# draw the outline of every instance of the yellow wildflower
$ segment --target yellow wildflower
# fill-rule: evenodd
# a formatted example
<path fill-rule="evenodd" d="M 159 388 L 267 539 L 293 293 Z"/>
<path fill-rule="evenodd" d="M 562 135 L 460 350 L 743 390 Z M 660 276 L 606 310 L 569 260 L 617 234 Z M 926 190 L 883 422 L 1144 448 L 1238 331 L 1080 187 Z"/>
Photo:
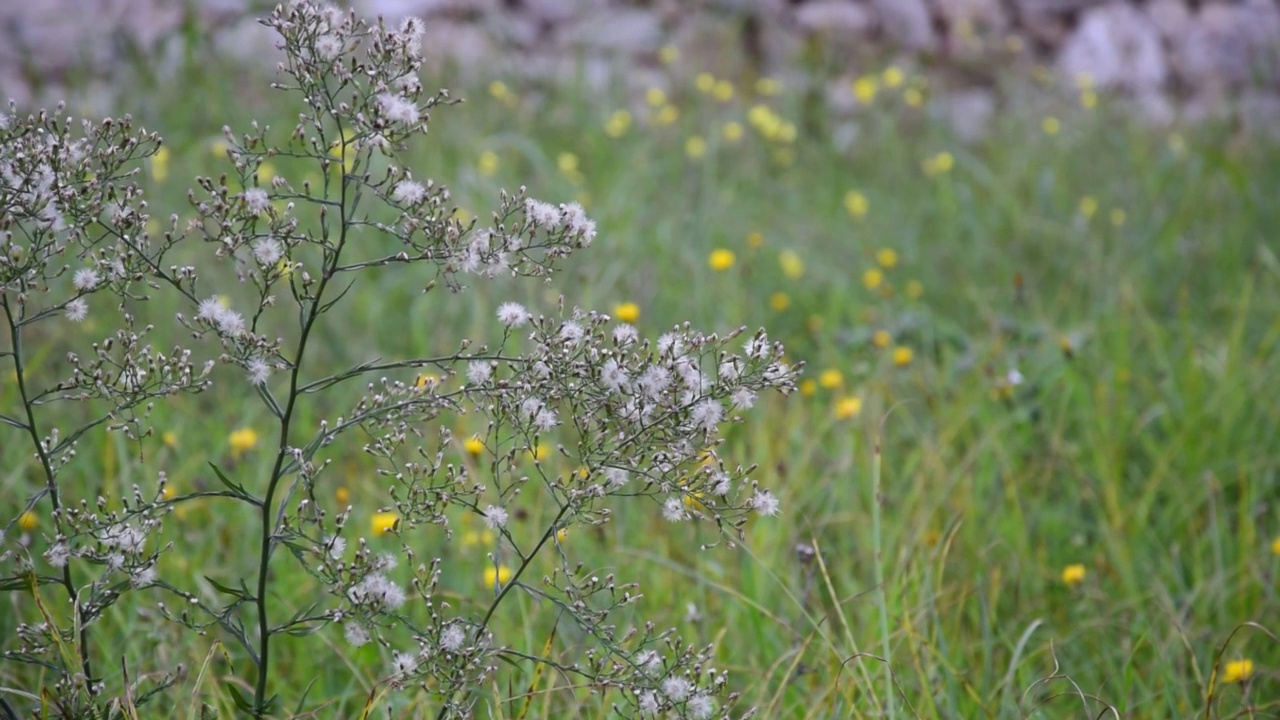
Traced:
<path fill-rule="evenodd" d="M 556 531 L 555 538 L 558 543 L 564 543 L 567 539 L 569 533 L 567 528 L 561 528 Z"/>
<path fill-rule="evenodd" d="M 1086 570 L 1084 564 L 1072 564 L 1065 567 L 1060 575 L 1063 583 L 1069 586 L 1074 586 L 1082 582 L 1085 578 L 1086 574 Z"/>
<path fill-rule="evenodd" d="M 485 567 L 483 578 L 484 587 L 497 589 L 504 586 L 512 580 L 514 573 L 512 569 L 504 565 L 490 566 Z"/>
<path fill-rule="evenodd" d="M 707 145 L 706 140 L 701 136 L 695 135 L 688 138 L 685 143 L 685 153 L 691 159 L 700 159 L 707 153 Z"/>
<path fill-rule="evenodd" d="M 877 268 L 870 268 L 863 273 L 863 283 L 866 288 L 870 290 L 874 290 L 882 285 L 883 279 L 883 272 Z"/>
<path fill-rule="evenodd" d="M 1058 134 L 1061 130 L 1061 122 L 1056 118 L 1051 116 L 1043 118 L 1041 125 L 1043 132 L 1047 135 L 1053 136 Z"/>
<path fill-rule="evenodd" d="M 549 456 L 549 450 L 546 445 L 540 445 L 535 449 L 530 449 L 526 450 L 526 454 L 532 461 L 539 462 L 545 459 Z"/>
<path fill-rule="evenodd" d="M 784 250 L 779 253 L 779 265 L 783 273 L 788 279 L 797 280 L 803 276 L 805 269 L 803 261 L 795 251 L 789 250 Z"/>
<path fill-rule="evenodd" d="M 513 93 L 505 83 L 496 79 L 490 83 L 488 87 L 489 92 L 492 97 L 500 101 L 508 101 L 513 99 Z"/>
<path fill-rule="evenodd" d="M 781 83 L 774 78 L 764 77 L 757 80 L 755 84 L 755 90 L 759 95 L 766 96 L 776 95 L 781 89 Z"/>
<path fill-rule="evenodd" d="M 756 249 L 762 246 L 764 241 L 763 234 L 757 231 L 753 231 L 747 235 L 747 244 L 751 249 Z"/>
<path fill-rule="evenodd" d="M 620 109 L 611 114 L 605 124 L 605 131 L 608 136 L 614 138 L 620 137 L 626 133 L 630 127 L 632 122 L 632 117 L 630 112 L 624 109 Z"/>
<path fill-rule="evenodd" d="M 876 259 L 879 265 L 886 269 L 890 269 L 896 266 L 898 262 L 898 256 L 895 250 L 891 248 L 882 248 L 876 252 Z"/>
<path fill-rule="evenodd" d="M 1225 664 L 1222 679 L 1223 683 L 1235 683 L 1242 682 L 1250 678 L 1253 673 L 1253 664 L 1251 660 L 1247 659 L 1230 661 Z"/>
<path fill-rule="evenodd" d="M 904 102 L 909 106 L 913 108 L 918 108 L 922 106 L 924 101 L 923 93 L 918 88 L 907 88 L 903 93 Z"/>
<path fill-rule="evenodd" d="M 874 101 L 879 88 L 877 78 L 871 75 L 867 75 L 859 78 L 854 82 L 852 87 L 855 98 L 862 104 L 869 104 Z"/>
<path fill-rule="evenodd" d="M 786 292 L 779 291 L 772 294 L 769 301 L 772 308 L 776 311 L 781 312 L 786 310 L 791 305 L 791 300 L 789 296 Z"/>
<path fill-rule="evenodd" d="M 460 539 L 460 547 L 465 550 L 477 547 L 492 547 L 496 541 L 496 536 L 494 532 L 486 528 L 479 530 L 469 530 L 461 534 Z"/>
<path fill-rule="evenodd" d="M 733 98 L 735 91 L 734 85 L 728 80 L 721 79 L 716 82 L 711 92 L 712 96 L 718 101 L 723 102 L 727 102 Z"/>
<path fill-rule="evenodd" d="M 229 442 L 233 457 L 237 457 L 254 448 L 258 442 L 258 435 L 252 428 L 241 428 L 232 432 L 229 437 Z"/>
<path fill-rule="evenodd" d="M 1081 106 L 1086 109 L 1091 109 L 1095 108 L 1098 102 L 1098 95 L 1096 91 L 1092 89 L 1085 89 L 1080 92 L 1079 98 Z"/>
<path fill-rule="evenodd" d="M 865 217 L 869 210 L 868 198 L 860 192 L 855 190 L 850 190 L 845 194 L 844 201 L 844 205 L 849 214 L 856 219 L 861 219 Z"/>
<path fill-rule="evenodd" d="M 658 112 L 654 117 L 654 122 L 658 125 L 663 126 L 675 124 L 679 117 L 679 110 L 673 105 L 668 104 L 661 107 Z"/>
<path fill-rule="evenodd" d="M 622 322 L 633 324 L 638 321 L 641 313 L 640 308 L 635 302 L 624 302 L 615 306 L 613 310 L 613 314 L 616 319 Z"/>
<path fill-rule="evenodd" d="M 926 175 L 930 177 L 936 177 L 950 172 L 954 165 L 954 157 L 950 152 L 943 151 L 924 161 L 922 167 Z"/>
<path fill-rule="evenodd" d="M 1276 537 L 1272 542 L 1270 547 L 1272 554 L 1280 556 L 1280 537 Z"/>
<path fill-rule="evenodd" d="M 839 420 L 849 420 L 859 415 L 862 408 L 862 400 L 854 395 L 840 399 L 836 404 L 834 410 L 835 417 Z"/>
<path fill-rule="evenodd" d="M 39 523 L 38 518 L 36 514 L 28 510 L 20 514 L 17 521 L 18 527 L 22 530 L 28 532 L 35 529 Z"/>
<path fill-rule="evenodd" d="M 557 166 L 562 174 L 569 175 L 573 175 L 580 171 L 580 166 L 579 158 L 573 152 L 563 152 L 558 155 L 557 162 Z"/>
<path fill-rule="evenodd" d="M 268 183 L 276 176 L 277 172 L 275 166 L 269 162 L 263 162 L 257 169 L 256 174 L 260 182 L 264 183 Z"/>
<path fill-rule="evenodd" d="M 896 88 L 902 85 L 905 79 L 905 74 L 901 69 L 895 66 L 890 66 L 883 71 L 882 76 L 882 81 L 887 88 Z"/>
<path fill-rule="evenodd" d="M 711 253 L 708 260 L 711 269 L 715 271 L 725 271 L 732 267 L 736 259 L 734 254 L 731 250 L 723 248 L 718 248 Z"/>
<path fill-rule="evenodd" d="M 742 137 L 744 133 L 743 125 L 736 121 L 731 121 L 726 123 L 722 128 L 722 135 L 727 142 L 734 143 L 738 142 Z"/>
<path fill-rule="evenodd" d="M 834 389 L 843 385 L 843 376 L 840 370 L 832 368 L 823 371 L 819 376 L 818 381 L 822 388 L 827 389 Z"/>
<path fill-rule="evenodd" d="M 1109 214 L 1110 220 L 1113 226 L 1117 227 L 1121 227 L 1125 224 L 1127 217 L 1126 213 L 1123 209 L 1117 208 L 1113 208 Z"/>
<path fill-rule="evenodd" d="M 211 155 L 216 159 L 226 160 L 229 149 L 228 144 L 223 140 L 217 140 L 210 144 Z"/>
<path fill-rule="evenodd" d="M 910 347 L 902 346 L 894 347 L 892 358 L 895 365 L 902 367 L 910 364 L 913 359 L 913 352 Z"/>
<path fill-rule="evenodd" d="M 162 499 L 167 501 L 173 499 L 176 495 L 176 491 L 171 483 L 166 483 L 161 493 Z"/>
<path fill-rule="evenodd" d="M 480 154 L 477 166 L 479 173 L 483 176 L 488 177 L 493 175 L 497 172 L 499 165 L 499 158 L 497 154 L 492 151 L 486 150 Z"/>
<path fill-rule="evenodd" d="M 428 374 L 420 374 L 415 380 L 415 388 L 419 390 L 429 390 L 433 388 L 439 383 L 439 379 L 437 376 Z"/>
<path fill-rule="evenodd" d="M 168 170 L 171 153 L 167 147 L 161 145 L 150 158 L 151 172 L 153 179 L 158 182 L 162 182 L 168 177 Z"/>
<path fill-rule="evenodd" d="M 804 379 L 799 385 L 800 394 L 805 397 L 811 397 L 816 393 L 817 387 L 817 383 L 812 379 Z"/>
<path fill-rule="evenodd" d="M 335 498 L 339 505 L 344 506 L 349 504 L 351 497 L 349 489 L 344 486 L 339 486 L 335 492 Z"/>
<path fill-rule="evenodd" d="M 659 49 L 658 56 L 660 62 L 665 65 L 671 65 L 675 63 L 679 60 L 679 49 L 674 45 L 668 44 Z"/>
<path fill-rule="evenodd" d="M 165 431 L 162 435 L 162 441 L 164 445 L 170 448 L 176 448 L 178 441 L 178 435 L 173 431 Z"/>
<path fill-rule="evenodd" d="M 1098 208 L 1098 201 L 1092 196 L 1086 195 L 1079 200 L 1078 209 L 1079 214 L 1088 219 L 1093 217 Z"/>
<path fill-rule="evenodd" d="M 714 76 L 706 72 L 702 72 L 697 75 L 695 79 L 695 87 L 701 92 L 706 93 L 710 93 L 715 89 L 716 83 Z"/>
<path fill-rule="evenodd" d="M 924 289 L 923 284 L 917 280 L 912 280 L 907 283 L 906 290 L 906 294 L 908 298 L 913 300 L 918 299 L 923 295 Z"/>
<path fill-rule="evenodd" d="M 374 535 L 386 534 L 390 532 L 396 527 L 399 517 L 395 512 L 378 512 L 373 515 L 371 521 L 371 528 Z"/>
<path fill-rule="evenodd" d="M 892 340 L 891 334 L 886 330 L 881 329 L 875 331 L 872 336 L 872 344 L 877 348 L 882 349 L 889 346 Z"/>
<path fill-rule="evenodd" d="M 653 107 L 660 107 L 665 105 L 667 101 L 667 96 L 664 90 L 658 87 L 651 87 L 646 91 L 645 98 L 647 103 Z"/>

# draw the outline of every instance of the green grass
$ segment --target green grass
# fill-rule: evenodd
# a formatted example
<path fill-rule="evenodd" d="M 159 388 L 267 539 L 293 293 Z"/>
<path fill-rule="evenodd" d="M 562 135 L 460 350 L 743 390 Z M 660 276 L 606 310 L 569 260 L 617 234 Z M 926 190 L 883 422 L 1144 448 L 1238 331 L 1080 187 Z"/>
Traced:
<path fill-rule="evenodd" d="M 558 302 L 608 311 L 618 302 L 639 303 L 641 330 L 653 337 L 685 319 L 708 331 L 764 326 L 807 366 L 806 379 L 838 369 L 842 385 L 763 401 L 721 450 L 729 462 L 760 465 L 754 476 L 783 498 L 782 517 L 751 522 L 745 544 L 700 550 L 717 539 L 708 527 L 667 524 L 655 504 L 619 504 L 610 524 L 573 530 L 565 547 L 591 571 L 639 582 L 646 600 L 618 625 L 647 620 L 716 646 L 743 709 L 756 705 L 764 717 L 1098 717 L 1109 704 L 1123 717 L 1253 716 L 1275 714 L 1280 682 L 1277 591 L 1280 479 L 1280 258 L 1280 152 L 1224 127 L 1161 132 L 1135 127 L 1106 103 L 1095 111 L 1060 106 L 1061 134 L 1044 135 L 1038 116 L 1009 107 L 984 144 L 961 148 L 944 128 L 887 90 L 865 116 L 852 149 L 833 148 L 833 120 L 805 110 L 801 92 L 719 103 L 682 84 L 672 95 L 680 119 L 659 128 L 638 113 L 625 135 L 609 138 L 603 124 L 626 98 L 509 83 L 513 96 L 502 102 L 481 87 L 455 92 L 468 102 L 436 112 L 431 135 L 415 149 L 414 174 L 449 183 L 460 208 L 485 213 L 500 187 L 528 186 L 535 198 L 584 201 L 601 234 L 553 283 L 481 283 L 470 294 L 420 293 L 423 278 L 387 271 L 352 292 L 341 323 L 324 328 L 319 349 L 333 363 L 451 352 L 461 337 L 495 338 L 492 310 L 508 298 L 552 314 Z M 135 445 L 97 435 L 85 440 L 68 478 L 81 496 L 118 498 L 164 469 L 181 492 L 214 486 L 207 461 L 224 463 L 251 488 L 271 460 L 261 447 L 233 460 L 226 437 L 236 428 L 268 429 L 261 401 L 228 373 L 214 392 L 156 410 L 157 431 L 174 433 L 173 447 L 155 436 Z M 152 215 L 187 214 L 185 177 L 225 171 L 209 149 L 224 121 L 241 130 L 251 117 L 287 133 L 296 116 L 275 94 L 236 94 L 212 72 L 145 104 L 139 114 L 172 148 L 166 183 L 150 182 Z M 136 673 L 186 664 L 192 671 L 171 701 L 183 710 L 198 700 L 233 714 L 228 685 L 253 676 L 245 658 L 157 619 L 158 592 L 132 595 L 92 629 L 95 662 L 117 673 L 122 654 Z M 388 666 L 377 647 L 352 650 L 330 628 L 310 637 L 278 639 L 272 686 L 292 708 L 304 692 L 317 717 L 354 717 Z M 161 571 L 215 598 L 203 574 L 226 584 L 256 571 L 251 515 L 204 503 L 170 520 L 165 537 L 177 544 Z M 481 717 L 611 717 L 611 698 L 525 664 L 502 667 L 477 710 Z M 550 608 L 518 594 L 493 621 L 499 642 L 573 662 L 588 641 Z M 402 538 L 423 558 L 441 557 L 448 602 L 465 612 L 484 608 L 484 547 L 466 546 L 464 524 L 451 544 L 436 530 Z M 10 432 L 0 444 L 0 519 L 12 518 L 38 486 L 30 451 Z M 361 529 L 388 498 L 372 467 L 355 452 L 335 459 L 330 492 L 349 491 Z M 274 567 L 281 617 L 315 597 L 315 582 L 281 556 Z M 798 126 L 795 143 L 765 140 L 745 118 L 761 102 Z M 37 614 L 29 592 L 4 597 L 0 638 Z M 1254 663 L 1250 681 L 1210 687 L 1215 667 L 1246 657 Z M 3 663 L 0 687 L 33 688 L 50 680 L 26 666 Z M 396 698 L 389 717 L 429 716 L 430 703 L 412 693 Z M 883 247 L 899 255 L 875 291 L 862 281 Z M 904 368 L 871 341 L 878 329 L 914 353 Z M 63 338 L 49 338 L 32 371 L 55 371 Z M 943 151 L 955 155 L 951 172 L 928 178 L 921 163 Z M 804 277 L 789 279 L 777 263 L 781 250 L 800 255 Z M 866 195 L 869 212 L 857 220 L 843 206 L 851 189 Z M 735 252 L 733 268 L 714 273 L 707 257 L 717 247 Z M 856 418 L 837 419 L 834 404 L 855 395 L 864 403 Z M 1063 583 L 1062 569 L 1079 562 L 1087 573 L 1077 586 Z M 463 435 L 482 429 L 475 417 L 446 418 Z M 691 134 L 707 138 L 705 157 L 685 156 Z M 736 145 L 720 134 L 728 120 L 747 127 Z M 575 154 L 581 177 L 560 171 L 561 153 Z M 10 409 L 15 398 L 6 368 L 0 402 Z M 542 530 L 533 516 L 514 527 L 522 537 Z M 498 158 L 494 174 L 479 172 L 486 150 Z M 301 422 L 312 427 L 327 410 L 310 407 Z M 66 602 L 49 588 L 44 601 L 60 613 Z M 1078 210 L 1085 195 L 1099 204 L 1092 218 Z M 392 550 L 394 538 L 371 537 L 373 548 Z M 1014 367 L 1025 380 L 1015 387 L 1004 380 Z"/>

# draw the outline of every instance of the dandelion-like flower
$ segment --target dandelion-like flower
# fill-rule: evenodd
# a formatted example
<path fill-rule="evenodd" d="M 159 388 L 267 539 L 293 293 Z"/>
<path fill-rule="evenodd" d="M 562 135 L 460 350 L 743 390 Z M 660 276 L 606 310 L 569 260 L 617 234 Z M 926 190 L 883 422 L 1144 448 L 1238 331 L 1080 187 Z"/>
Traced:
<path fill-rule="evenodd" d="M 553 204 L 526 197 L 525 204 L 525 213 L 530 222 L 539 227 L 549 228 L 560 224 L 562 216 L 560 208 Z"/>
<path fill-rule="evenodd" d="M 426 190 L 422 184 L 412 180 L 401 180 L 394 188 L 391 196 L 393 201 L 402 205 L 415 206 L 424 200 L 426 195 Z"/>
<path fill-rule="evenodd" d="M 512 569 L 504 565 L 492 566 L 492 565 L 485 568 L 483 576 L 483 583 L 486 587 L 495 588 L 507 585 L 515 575 Z"/>
<path fill-rule="evenodd" d="M 767 517 L 778 515 L 780 508 L 780 504 L 777 498 L 769 490 L 757 490 L 749 501 L 750 506 L 759 514 Z"/>
<path fill-rule="evenodd" d="M 409 127 L 417 124 L 420 120 L 420 112 L 416 104 L 411 100 L 401 95 L 389 93 L 383 93 L 378 96 L 376 101 L 379 112 L 390 121 L 404 127 Z"/>
<path fill-rule="evenodd" d="M 708 263 L 713 271 L 721 272 L 727 270 L 733 266 L 736 259 L 735 254 L 730 249 L 720 248 L 713 251 L 708 258 Z"/>
<path fill-rule="evenodd" d="M 670 522 L 678 522 L 686 520 L 690 518 L 683 501 L 681 497 L 670 497 L 664 502 L 662 514 L 665 519 Z"/>
<path fill-rule="evenodd" d="M 262 267 L 271 267 L 277 264 L 283 256 L 283 247 L 279 241 L 273 237 L 261 238 L 254 242 L 252 248 L 254 257 Z"/>
<path fill-rule="evenodd" d="M 1252 676 L 1254 671 L 1253 662 L 1249 659 L 1239 659 L 1241 660 L 1230 661 L 1225 664 L 1222 676 L 1222 683 L 1237 683 L 1242 682 L 1248 679 Z"/>
<path fill-rule="evenodd" d="M 468 364 L 467 375 L 468 379 L 472 384 L 479 385 L 485 384 L 490 378 L 492 374 L 492 364 L 488 361 L 473 361 Z"/>
<path fill-rule="evenodd" d="M 483 440 L 476 436 L 472 436 L 463 443 L 464 450 L 470 455 L 474 457 L 477 457 L 484 452 L 485 448 Z"/>
<path fill-rule="evenodd" d="M 394 512 L 379 512 L 374 514 L 371 520 L 371 527 L 373 535 L 379 535 L 389 533 L 395 528 L 399 518 L 398 514 Z"/>
<path fill-rule="evenodd" d="M 894 349 L 892 357 L 894 364 L 900 367 L 903 367 L 910 364 L 913 359 L 913 352 L 911 348 L 906 346 L 899 346 Z"/>
<path fill-rule="evenodd" d="M 834 410 L 835 417 L 839 420 L 849 420 L 859 415 L 862 408 L 862 401 L 859 397 L 853 396 L 840 399 L 836 404 Z"/>
<path fill-rule="evenodd" d="M 1080 584 L 1086 578 L 1086 567 L 1082 564 L 1072 564 L 1065 567 L 1061 574 L 1061 579 L 1063 583 L 1070 587 Z"/>
<path fill-rule="evenodd" d="M 82 298 L 75 298 L 67 303 L 65 307 L 65 315 L 67 319 L 73 322 L 81 322 L 87 317 L 88 309 L 88 303 Z"/>
<path fill-rule="evenodd" d="M 458 652 L 462 647 L 466 639 L 465 631 L 457 623 L 448 625 L 441 633 L 440 638 L 440 647 L 445 650 L 451 652 Z"/>
<path fill-rule="evenodd" d="M 527 324 L 531 317 L 529 311 L 521 304 L 514 302 L 505 302 L 498 307 L 497 314 L 499 320 L 504 326 L 515 328 Z"/>
<path fill-rule="evenodd" d="M 258 386 L 263 385 L 268 381 L 272 369 L 269 363 L 261 358 L 256 357 L 249 360 L 246 366 L 248 377 L 251 383 Z"/>
<path fill-rule="evenodd" d="M 711 717 L 715 710 L 716 706 L 714 699 L 706 693 L 700 693 L 693 696 L 688 702 L 687 707 L 690 717 L 696 720 L 705 720 Z"/>
<path fill-rule="evenodd" d="M 76 290 L 83 291 L 91 290 L 98 285 L 101 279 L 99 273 L 94 268 L 81 268 L 74 273 L 73 278 L 73 285 Z"/>
<path fill-rule="evenodd" d="M 243 194 L 243 199 L 246 209 L 254 215 L 260 215 L 266 213 L 271 207 L 270 197 L 266 191 L 256 187 L 245 190 Z"/>
<path fill-rule="evenodd" d="M 488 505 L 484 512 L 484 523 L 491 529 L 497 530 L 505 526 L 508 520 L 508 514 L 506 510 L 498 506 Z"/>
<path fill-rule="evenodd" d="M 370 635 L 363 625 L 356 623 L 346 623 L 344 629 L 344 636 L 348 643 L 354 647 L 360 647 L 366 644 L 370 641 Z"/>
<path fill-rule="evenodd" d="M 662 682 L 662 691 L 671 702 L 681 702 L 687 699 L 690 695 L 693 689 L 692 683 L 684 677 L 676 676 L 670 676 Z"/>

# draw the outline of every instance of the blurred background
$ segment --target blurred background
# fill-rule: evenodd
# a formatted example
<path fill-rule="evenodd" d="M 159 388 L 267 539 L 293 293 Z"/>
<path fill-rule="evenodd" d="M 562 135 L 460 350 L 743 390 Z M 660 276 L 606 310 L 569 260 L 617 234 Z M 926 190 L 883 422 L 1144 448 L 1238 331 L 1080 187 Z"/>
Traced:
<path fill-rule="evenodd" d="M 1080 90 L 1120 92 L 1133 115 L 1155 125 L 1229 117 L 1258 132 L 1280 132 L 1280 1 L 1261 0 L 359 0 L 360 11 L 395 18 L 412 13 L 430 20 L 423 48 L 432 60 L 467 74 L 509 70 L 528 80 L 581 78 L 598 90 L 610 84 L 621 67 L 623 82 L 638 92 L 665 85 L 670 74 L 660 71 L 664 58 L 685 57 L 685 66 L 727 77 L 769 77 L 806 83 L 837 112 L 853 112 L 860 101 L 851 83 L 889 57 L 947 79 L 946 92 L 933 98 L 934 111 L 947 115 L 963 137 L 976 139 L 1002 100 L 992 90 L 998 75 L 1014 67 L 1044 83 L 1054 78 Z M 151 82 L 175 76 L 186 62 L 209 60 L 201 52 L 258 65 L 274 44 L 254 19 L 269 10 L 273 3 L 248 0 L 45 0 L 0 3 L 0 89 L 20 104 L 61 99 L 69 90 L 100 109 L 110 105 L 121 89 L 113 83 L 128 72 Z"/>

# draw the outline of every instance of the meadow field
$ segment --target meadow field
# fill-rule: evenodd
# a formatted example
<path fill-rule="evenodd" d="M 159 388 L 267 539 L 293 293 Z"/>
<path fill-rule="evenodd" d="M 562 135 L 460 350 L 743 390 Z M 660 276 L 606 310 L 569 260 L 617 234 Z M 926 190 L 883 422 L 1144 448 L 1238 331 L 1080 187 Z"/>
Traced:
<path fill-rule="evenodd" d="M 356 437 L 323 457 L 332 465 L 315 483 L 315 504 L 335 514 L 350 506 L 347 545 L 402 558 L 390 575 L 411 586 L 413 564 L 440 560 L 435 596 L 455 613 L 482 613 L 511 578 L 509 542 L 555 534 L 516 583 L 536 588 L 560 566 L 636 584 L 643 598 L 610 616 L 620 628 L 649 622 L 711 652 L 707 663 L 729 674 L 714 713 L 765 718 L 1227 718 L 1280 716 L 1280 148 L 1227 122 L 1161 129 L 1140 126 L 1107 94 L 1005 77 L 1004 102 L 986 141 L 964 146 L 929 109 L 939 82 L 887 65 L 858 81 L 864 109 L 840 120 L 805 89 L 768 78 L 714 77 L 667 56 L 670 86 L 633 97 L 575 86 L 532 85 L 496 72 L 464 88 L 427 76 L 464 103 L 433 108 L 430 134 L 411 140 L 406 167 L 450 188 L 453 217 L 488 222 L 502 188 L 557 203 L 580 202 L 599 230 L 594 244 L 571 255 L 552 279 L 475 280 L 457 294 L 411 266 L 374 267 L 312 337 L 314 361 L 325 368 L 455 354 L 464 338 L 480 345 L 502 341 L 498 306 L 513 301 L 550 318 L 596 309 L 654 339 L 682 323 L 716 334 L 763 327 L 803 369 L 793 393 L 762 393 L 709 459 L 744 470 L 779 499 L 778 515 L 744 518 L 742 533 L 698 520 L 699 497 L 684 497 L 693 522 L 670 522 L 660 497 L 609 497 L 607 522 L 558 527 L 552 506 L 530 501 L 496 529 L 476 513 L 449 509 L 450 538 L 438 526 L 397 524 L 385 470 Z M 85 499 L 104 513 L 167 477 L 164 498 L 193 496 L 168 508 L 155 538 L 159 583 L 125 594 L 87 629 L 92 659 L 107 684 L 184 665 L 186 673 L 135 717 L 235 717 L 258 672 L 223 626 L 198 634 L 163 617 L 177 587 L 213 608 L 260 572 L 255 514 L 204 492 L 222 488 L 213 467 L 253 493 L 262 491 L 280 446 L 278 418 L 239 370 L 218 367 L 210 390 L 156 402 L 136 439 L 98 427 L 83 435 L 58 481 L 68 505 Z M 287 135 L 300 109 L 268 86 L 269 69 L 194 67 L 175 85 L 137 94 L 134 121 L 165 138 L 158 153 L 137 163 L 155 235 L 190 220 L 192 178 L 232 172 L 222 125 L 247 133 L 252 120 Z M 594 641 L 545 596 L 515 588 L 487 621 L 496 645 L 515 649 L 468 699 L 477 718 L 639 717 L 635 702 L 564 670 L 588 659 Z M 29 432 L 0 428 L 0 522 L 4 526 L 0 694 L 24 718 L 58 677 L 57 665 L 16 661 L 19 622 L 74 626 L 64 588 L 22 578 L 54 575 L 43 559 L 57 532 Z M 427 687 L 383 695 L 396 655 L 376 642 L 354 648 L 331 623 L 275 639 L 269 679 L 277 717 L 433 717 L 442 707 Z M 64 354 L 106 334 L 97 305 L 83 322 L 34 325 L 19 353 L 33 388 L 65 376 Z M 444 462 L 486 474 L 483 414 L 445 412 L 413 429 L 432 439 L 447 427 Z M 325 597 L 319 579 L 282 553 L 271 566 L 273 615 L 296 618 Z M 579 465 L 554 433 L 514 458 L 510 473 L 570 477 Z M 11 334 L 5 334 L 0 413 L 26 419 Z M 157 348 L 191 339 L 168 306 L 140 310 Z M 259 181 L 326 182 L 314 169 L 283 155 L 258 168 Z M 363 384 L 298 410 L 306 433 L 364 392 Z M 464 372 L 403 369 L 388 376 L 409 386 L 463 386 Z M 79 422 L 78 408 L 39 406 L 44 429 Z M 253 290 L 219 270 L 231 304 Z"/>

